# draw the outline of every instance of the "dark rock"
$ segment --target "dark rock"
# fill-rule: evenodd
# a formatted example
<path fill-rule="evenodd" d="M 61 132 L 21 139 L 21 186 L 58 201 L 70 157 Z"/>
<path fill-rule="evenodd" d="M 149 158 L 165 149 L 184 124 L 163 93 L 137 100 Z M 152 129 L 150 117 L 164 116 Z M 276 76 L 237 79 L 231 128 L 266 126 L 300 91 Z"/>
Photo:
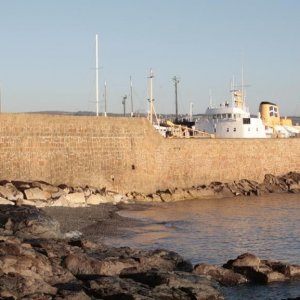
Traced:
<path fill-rule="evenodd" d="M 294 278 L 300 277 L 300 266 L 295 265 L 291 265 L 276 261 L 261 260 L 256 256 L 252 254 L 246 253 L 241 255 L 236 259 L 228 261 L 223 267 L 231 270 L 244 276 L 251 282 L 260 283 L 265 284 L 273 282 L 280 282 L 288 280 Z"/>
<path fill-rule="evenodd" d="M 19 274 L 14 272 L 6 273 L 0 275 L 0 296 L 2 300 L 7 298 L 12 299 L 23 299 L 27 296 L 30 296 L 37 293 L 54 295 L 57 293 L 57 289 L 48 284 L 44 281 L 35 277 L 29 276 L 23 276 Z"/>
<path fill-rule="evenodd" d="M 31 238 L 61 238 L 62 236 L 59 223 L 47 215 L 42 211 L 32 206 L 20 206 L 2 205 L 0 212 L 0 235 L 14 235 L 18 237 L 30 239 Z"/>
<path fill-rule="evenodd" d="M 129 278 L 140 283 L 151 287 L 154 299 L 165 299 L 161 294 L 165 294 L 166 299 L 223 299 L 215 284 L 204 276 L 199 276 L 194 274 L 182 272 L 171 272 L 151 271 L 141 273 L 135 273 L 123 275 L 121 277 Z M 174 296 L 177 292 L 177 297 Z"/>
<path fill-rule="evenodd" d="M 233 286 L 241 284 L 249 282 L 248 281 L 248 279 L 244 276 L 231 270 L 216 266 L 204 264 L 199 264 L 194 267 L 193 273 L 199 275 L 208 275 L 221 284 L 225 286 Z"/>

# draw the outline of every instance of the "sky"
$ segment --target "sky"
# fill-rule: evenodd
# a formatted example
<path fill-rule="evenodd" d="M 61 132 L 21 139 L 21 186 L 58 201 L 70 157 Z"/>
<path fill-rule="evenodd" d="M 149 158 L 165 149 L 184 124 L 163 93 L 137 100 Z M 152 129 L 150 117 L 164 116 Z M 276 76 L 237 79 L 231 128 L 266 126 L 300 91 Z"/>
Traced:
<path fill-rule="evenodd" d="M 192 102 L 194 113 L 204 113 L 209 104 L 210 96 L 215 105 L 230 99 L 230 91 L 232 77 L 240 86 L 243 70 L 246 93 L 246 102 L 251 112 L 256 115 L 260 101 L 270 101 L 278 104 L 282 115 L 300 115 L 300 17 L 300 0 L 295 0 L 132 0 L 0 0 L 0 83 L 2 112 L 23 112 L 53 110 L 74 112 L 96 110 L 95 97 L 95 35 L 99 34 L 99 65 L 100 111 L 104 111 L 104 82 L 107 81 L 107 112 L 123 113 L 122 98 L 130 93 L 130 76 L 132 76 L 134 112 L 147 112 L 148 108 L 149 73 L 151 68 L 154 74 L 153 87 L 156 113 L 175 113 L 175 102 L 173 76 L 179 77 L 178 92 L 179 113 L 184 114 L 188 113 Z M 129 112 L 130 108 L 129 98 L 125 109 Z"/>

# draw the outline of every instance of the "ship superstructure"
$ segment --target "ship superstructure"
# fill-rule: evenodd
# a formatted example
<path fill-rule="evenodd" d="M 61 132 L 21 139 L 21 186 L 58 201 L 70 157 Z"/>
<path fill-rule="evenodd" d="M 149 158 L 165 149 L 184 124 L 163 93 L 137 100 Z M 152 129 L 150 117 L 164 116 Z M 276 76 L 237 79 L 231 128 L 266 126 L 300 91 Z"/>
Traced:
<path fill-rule="evenodd" d="M 258 117 L 251 117 L 249 110 L 245 105 L 243 90 L 232 90 L 232 100 L 230 104 L 228 101 L 218 106 L 212 106 L 208 107 L 204 115 L 197 120 L 195 125 L 196 129 L 214 134 L 218 138 L 267 138 L 265 127 L 259 114 Z"/>

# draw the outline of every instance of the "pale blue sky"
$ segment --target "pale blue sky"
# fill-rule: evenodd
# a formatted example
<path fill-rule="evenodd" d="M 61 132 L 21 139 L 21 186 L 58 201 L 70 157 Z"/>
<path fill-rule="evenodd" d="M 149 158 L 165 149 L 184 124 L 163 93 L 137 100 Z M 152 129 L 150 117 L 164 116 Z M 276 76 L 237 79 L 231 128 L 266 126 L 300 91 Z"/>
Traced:
<path fill-rule="evenodd" d="M 194 103 L 195 113 L 204 112 L 209 102 L 209 90 L 211 89 L 214 102 L 219 103 L 229 99 L 230 82 L 233 75 L 240 80 L 242 60 L 244 61 L 244 73 L 247 90 L 247 103 L 250 107 L 251 112 L 256 113 L 260 101 L 273 101 L 280 105 L 282 115 L 300 115 L 300 41 L 299 37 L 300 25 L 300 0 L 294 0 L 184 0 L 105 0 L 0 0 L 0 85 L 2 92 L 3 111 L 14 112 L 48 110 L 65 110 L 70 111 L 95 110 L 95 34 L 99 33 L 100 47 L 100 87 L 102 95 L 104 79 L 108 86 L 108 112 L 122 112 L 122 96 L 129 93 L 129 76 L 133 78 L 135 110 L 147 111 L 147 77 L 151 67 L 155 73 L 154 92 L 156 109 L 159 113 L 174 112 L 174 88 L 171 78 L 175 75 L 180 77 L 179 90 L 179 113 L 188 113 L 190 101 Z"/>

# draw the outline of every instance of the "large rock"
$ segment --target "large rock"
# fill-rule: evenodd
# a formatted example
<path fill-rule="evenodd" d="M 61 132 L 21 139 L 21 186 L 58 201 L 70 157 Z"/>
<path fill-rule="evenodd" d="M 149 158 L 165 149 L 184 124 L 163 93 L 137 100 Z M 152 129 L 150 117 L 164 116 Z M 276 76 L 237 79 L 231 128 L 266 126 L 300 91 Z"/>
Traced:
<path fill-rule="evenodd" d="M 45 182 L 39 181 L 33 181 L 35 182 L 31 182 L 33 183 L 31 184 L 33 188 L 38 188 L 43 191 L 46 192 L 50 193 L 51 194 L 56 193 L 60 190 L 59 189 L 58 187 Z"/>
<path fill-rule="evenodd" d="M 19 237 L 28 239 L 33 238 L 61 238 L 60 226 L 58 222 L 54 220 L 43 212 L 32 206 L 20 206 L 2 205 L 0 211 L 0 234 L 5 235 L 14 235 Z"/>
<path fill-rule="evenodd" d="M 140 283 L 152 288 L 150 296 L 156 299 L 212 299 L 224 299 L 214 283 L 205 277 L 189 273 L 177 272 L 168 272 L 154 271 L 155 270 L 143 273 L 134 273 L 130 274 L 122 275 L 122 278 L 129 278 Z"/>
<path fill-rule="evenodd" d="M 1 197 L 0 198 L 0 205 L 15 205 L 15 203 L 14 202 Z"/>
<path fill-rule="evenodd" d="M 25 196 L 27 200 L 41 200 L 48 201 L 46 200 L 51 199 L 51 193 L 47 191 L 44 191 L 37 187 L 33 187 L 35 188 L 26 189 L 24 190 Z"/>
<path fill-rule="evenodd" d="M 111 202 L 111 200 L 104 196 L 100 194 L 91 194 L 88 198 L 87 196 L 86 203 L 88 205 L 97 205 L 105 203 L 107 203 Z"/>
<path fill-rule="evenodd" d="M 8 182 L 4 184 L 6 185 L 0 185 L 0 196 L 9 200 L 14 201 L 21 199 L 25 198 L 24 197 L 23 193 L 16 188 L 12 183 Z"/>
<path fill-rule="evenodd" d="M 53 201 L 51 205 L 52 206 L 72 207 L 86 207 L 87 205 L 83 191 L 82 193 L 72 193 L 60 196 L 59 199 Z"/>
<path fill-rule="evenodd" d="M 300 279 L 300 266 L 295 265 L 291 265 L 276 261 L 261 260 L 256 256 L 252 254 L 245 253 L 233 260 L 228 261 L 223 267 L 229 269 L 246 277 L 250 282 L 261 283 L 265 284 L 273 282 L 280 282 L 299 277 Z"/>
<path fill-rule="evenodd" d="M 0 274 L 0 295 L 1 299 L 26 299 L 27 296 L 29 300 L 30 299 L 34 299 L 33 295 L 38 293 L 39 297 L 35 299 L 42 299 L 43 294 L 53 295 L 54 296 L 57 292 L 57 288 L 52 286 L 44 281 L 30 276 L 23 276 L 20 274 L 13 272 L 7 273 L 9 274 L 4 273 Z"/>
<path fill-rule="evenodd" d="M 208 275 L 210 276 L 221 284 L 225 286 L 233 286 L 245 283 L 249 282 L 248 281 L 248 279 L 244 276 L 231 270 L 216 266 L 204 264 L 197 264 L 199 265 L 195 265 L 193 272 L 194 273 L 198 275 Z"/>

